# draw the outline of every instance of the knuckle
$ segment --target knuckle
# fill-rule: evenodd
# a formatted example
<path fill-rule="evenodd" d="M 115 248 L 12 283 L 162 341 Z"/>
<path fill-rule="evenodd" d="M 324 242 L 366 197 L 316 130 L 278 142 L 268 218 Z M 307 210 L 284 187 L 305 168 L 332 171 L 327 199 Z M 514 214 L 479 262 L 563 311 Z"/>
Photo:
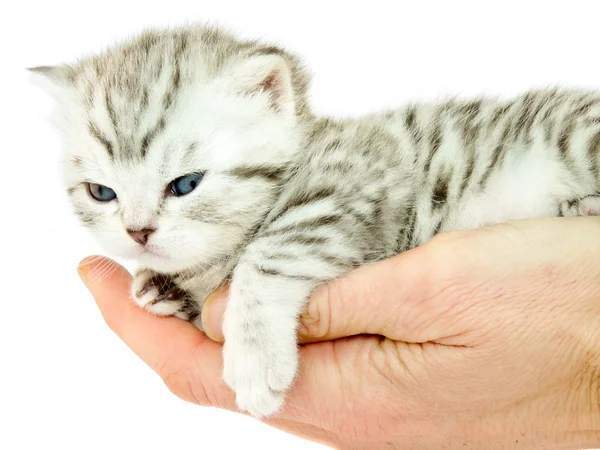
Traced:
<path fill-rule="evenodd" d="M 419 295 L 414 298 L 424 306 L 429 304 L 436 305 L 442 303 L 449 305 L 454 301 L 458 301 L 470 296 L 473 290 L 477 288 L 477 278 L 472 275 L 477 272 L 470 247 L 472 240 L 472 231 L 453 231 L 434 236 L 431 240 L 416 249 L 419 253 L 417 258 L 412 261 L 419 266 L 418 275 L 420 279 L 418 286 Z"/>
<path fill-rule="evenodd" d="M 424 266 L 433 277 L 439 278 L 450 277 L 462 271 L 465 265 L 469 263 L 469 245 L 472 243 L 473 231 L 452 231 L 439 234 L 435 236 L 429 241 L 421 247 Z"/>
<path fill-rule="evenodd" d="M 333 297 L 338 295 L 338 290 L 337 286 L 339 283 L 336 279 L 318 287 L 309 300 L 306 308 L 300 319 L 299 334 L 303 337 L 316 339 L 323 338 L 329 334 L 331 330 L 331 305 Z"/>
<path fill-rule="evenodd" d="M 424 243 L 423 248 L 432 253 L 447 255 L 456 253 L 458 251 L 462 248 L 466 247 L 472 238 L 474 232 L 470 230 L 458 230 L 454 231 L 450 231 L 441 233 L 436 235 L 425 244 Z"/>

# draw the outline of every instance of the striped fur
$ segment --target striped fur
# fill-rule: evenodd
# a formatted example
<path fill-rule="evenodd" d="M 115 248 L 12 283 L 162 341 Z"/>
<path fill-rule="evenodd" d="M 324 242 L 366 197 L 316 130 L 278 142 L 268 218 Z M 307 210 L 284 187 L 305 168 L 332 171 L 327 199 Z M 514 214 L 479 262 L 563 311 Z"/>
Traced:
<path fill-rule="evenodd" d="M 531 92 L 511 100 L 479 99 L 408 105 L 400 110 L 354 119 L 338 120 L 314 117 L 306 100 L 308 78 L 297 58 L 281 49 L 257 42 L 242 42 L 225 33 L 197 26 L 173 30 L 148 32 L 120 46 L 68 66 L 38 68 L 33 71 L 52 82 L 52 91 L 61 101 L 67 145 L 66 174 L 67 191 L 82 222 L 93 230 L 111 254 L 139 259 L 143 267 L 132 286 L 134 300 L 153 313 L 182 317 L 200 326 L 200 310 L 206 295 L 226 280 L 231 280 L 231 296 L 225 316 L 224 379 L 237 393 L 238 407 L 260 417 L 277 412 L 297 372 L 296 328 L 298 316 L 313 288 L 358 266 L 377 261 L 426 242 L 441 231 L 472 228 L 519 218 L 599 214 L 600 93 L 554 89 Z M 205 173 L 201 186 L 187 196 L 175 199 L 165 194 L 165 187 L 176 177 L 193 172 Z M 101 204 L 91 199 L 83 186 L 90 182 L 108 185 L 117 192 L 117 201 Z M 125 229 L 157 229 L 144 248 L 127 236 Z"/>

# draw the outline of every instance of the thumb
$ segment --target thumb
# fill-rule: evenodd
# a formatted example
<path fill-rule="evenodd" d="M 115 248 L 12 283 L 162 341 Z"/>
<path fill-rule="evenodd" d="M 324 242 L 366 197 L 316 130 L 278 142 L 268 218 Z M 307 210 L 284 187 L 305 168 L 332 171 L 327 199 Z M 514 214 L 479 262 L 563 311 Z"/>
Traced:
<path fill-rule="evenodd" d="M 391 339 L 409 342 L 425 342 L 439 340 L 458 333 L 452 323 L 442 323 L 443 314 L 452 308 L 453 296 L 436 295 L 435 289 L 440 292 L 439 269 L 456 263 L 443 257 L 451 252 L 431 251 L 429 244 L 424 245 L 384 261 L 360 268 L 320 286 L 314 291 L 300 319 L 298 334 L 302 343 L 325 341 L 362 334 L 382 335 Z M 221 327 L 227 300 L 227 288 L 221 288 L 208 297 L 202 310 L 202 321 L 205 332 L 212 340 L 223 342 Z"/>

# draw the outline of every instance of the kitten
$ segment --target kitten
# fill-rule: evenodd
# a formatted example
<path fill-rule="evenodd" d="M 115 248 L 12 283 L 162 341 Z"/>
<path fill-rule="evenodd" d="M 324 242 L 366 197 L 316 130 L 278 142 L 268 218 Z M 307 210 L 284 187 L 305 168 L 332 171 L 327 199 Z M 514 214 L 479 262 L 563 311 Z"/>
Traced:
<path fill-rule="evenodd" d="M 410 105 L 396 111 L 355 119 L 336 120 L 313 116 L 307 101 L 308 76 L 298 58 L 281 49 L 258 42 L 243 41 L 216 29 L 194 26 L 171 30 L 149 31 L 121 45 L 70 65 L 30 69 L 60 103 L 59 119 L 66 139 L 65 181 L 75 212 L 112 255 L 137 259 L 144 268 L 136 274 L 132 289 L 133 300 L 153 314 L 178 316 L 200 326 L 200 312 L 205 297 L 225 281 L 230 281 L 230 296 L 224 320 L 224 380 L 236 393 L 239 408 L 259 417 L 277 413 L 296 376 L 298 363 L 296 334 L 299 315 L 314 288 L 359 266 L 383 259 L 423 243 L 442 231 L 472 228 L 513 219 L 567 215 L 596 215 L 599 210 L 600 95 L 595 92 L 552 90 L 530 92 L 509 102 L 484 99 Z"/>

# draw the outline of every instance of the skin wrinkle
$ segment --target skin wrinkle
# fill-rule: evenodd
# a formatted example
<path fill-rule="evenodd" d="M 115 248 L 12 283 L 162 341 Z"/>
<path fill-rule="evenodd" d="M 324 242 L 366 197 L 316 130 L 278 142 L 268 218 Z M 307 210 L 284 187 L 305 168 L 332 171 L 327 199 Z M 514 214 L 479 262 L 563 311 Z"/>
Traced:
<path fill-rule="evenodd" d="M 405 385 L 411 382 L 415 382 L 418 378 L 414 376 L 411 371 L 410 366 L 407 362 L 405 354 L 410 347 L 409 344 L 402 342 L 392 342 L 388 340 L 382 339 L 376 347 L 373 347 L 369 356 L 369 362 L 379 375 L 382 378 L 386 381 L 388 387 L 399 389 L 396 378 L 389 375 L 392 373 L 399 374 Z M 390 352 L 393 356 L 393 360 L 387 357 Z M 394 367 L 389 366 L 394 363 Z"/>
<path fill-rule="evenodd" d="M 203 378 L 202 373 L 202 369 L 200 364 L 193 364 L 194 371 L 183 365 L 178 370 L 173 370 L 170 365 L 165 365 L 165 369 L 157 370 L 164 383 L 171 392 L 177 396 L 187 401 L 197 405 L 212 406 L 220 403 L 211 395 L 212 389 L 203 383 L 199 383 L 195 380 Z M 198 361 L 202 360 L 199 357 Z"/>

